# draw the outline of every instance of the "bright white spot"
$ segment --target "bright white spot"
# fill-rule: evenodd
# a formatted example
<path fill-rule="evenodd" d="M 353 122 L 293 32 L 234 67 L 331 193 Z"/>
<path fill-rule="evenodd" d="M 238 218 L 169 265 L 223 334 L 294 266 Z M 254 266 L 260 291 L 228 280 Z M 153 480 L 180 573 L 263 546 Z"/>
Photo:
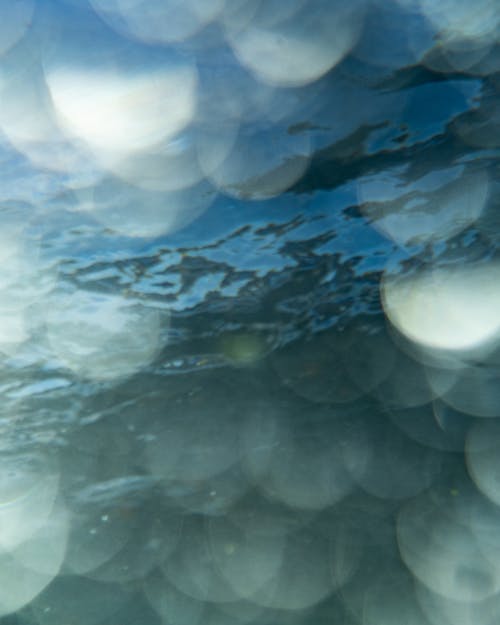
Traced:
<path fill-rule="evenodd" d="M 441 268 L 408 276 L 384 276 L 381 287 L 384 310 L 391 323 L 403 334 L 412 341 L 424 347 L 449 350 L 468 350 L 498 338 L 500 334 L 500 283 L 500 265 L 479 265 L 474 267 Z"/>
<path fill-rule="evenodd" d="M 64 67 L 47 72 L 47 82 L 55 109 L 62 125 L 69 133 L 86 142 L 97 155 L 107 159 L 120 158 L 124 155 L 145 149 L 173 136 L 184 128 L 191 120 L 195 111 L 197 78 L 194 68 L 189 65 L 180 65 L 150 72 L 130 73 L 85 69 L 77 67 Z"/>

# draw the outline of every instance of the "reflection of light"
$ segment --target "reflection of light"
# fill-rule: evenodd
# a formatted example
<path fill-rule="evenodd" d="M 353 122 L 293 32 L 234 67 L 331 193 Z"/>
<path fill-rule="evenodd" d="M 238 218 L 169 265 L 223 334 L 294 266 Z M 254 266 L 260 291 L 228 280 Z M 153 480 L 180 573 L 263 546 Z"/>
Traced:
<path fill-rule="evenodd" d="M 36 457 L 19 457 L 8 460 L 4 459 L 0 466 L 0 549 L 12 549 L 32 536 L 46 521 L 53 507 L 58 490 L 59 474 L 48 462 Z"/>
<path fill-rule="evenodd" d="M 155 311 L 135 304 L 122 297 L 81 291 L 68 295 L 59 295 L 60 299 L 54 301 L 47 319 L 47 334 L 52 350 L 63 363 L 77 374 L 88 378 L 109 380 L 129 375 L 150 362 L 155 355 L 159 346 L 160 321 L 159 314 Z"/>
<path fill-rule="evenodd" d="M 345 464 L 352 465 L 354 470 L 360 471 L 359 464 L 366 465 L 366 449 L 357 440 L 351 447 L 343 436 L 342 427 L 333 425 L 327 430 L 328 436 L 317 426 L 311 426 L 311 430 L 306 437 L 301 436 L 300 428 L 294 428 L 284 419 L 274 418 L 272 414 L 267 413 L 264 415 L 258 414 L 247 423 L 242 433 L 243 448 L 245 456 L 244 467 L 251 479 L 270 499 L 282 502 L 291 507 L 307 510 L 321 510 L 339 501 L 354 488 L 353 479 Z M 318 414 L 309 414 L 309 418 L 318 417 Z"/>
<path fill-rule="evenodd" d="M 182 41 L 193 35 L 217 17 L 224 4 L 224 0 L 91 0 L 92 5 L 101 16 L 113 27 L 120 32 L 148 43 L 165 43 Z"/>
<path fill-rule="evenodd" d="M 385 175 L 372 179 L 361 179 L 358 183 L 358 192 L 363 212 L 373 226 L 401 245 L 439 241 L 443 241 L 463 231 L 480 217 L 488 198 L 489 184 L 487 175 L 482 172 L 466 173 L 450 181 L 450 174 L 456 175 L 456 170 L 441 170 L 437 175 L 425 176 L 420 180 L 410 184 L 402 184 L 394 177 Z M 442 186 L 436 188 L 436 178 L 442 180 Z"/>
<path fill-rule="evenodd" d="M 425 347 L 452 350 L 471 349 L 497 337 L 500 330 L 500 290 L 497 286 L 500 279 L 500 267 L 493 265 L 460 269 L 437 269 L 432 272 L 425 272 L 407 277 L 384 277 L 382 284 L 382 297 L 385 313 L 396 328 L 411 340 Z"/>
<path fill-rule="evenodd" d="M 32 600 L 57 574 L 62 563 L 65 551 L 68 523 L 67 513 L 55 504 L 59 483 L 59 473 L 57 467 L 47 457 L 31 455 L 19 455 L 8 458 L 4 457 L 0 465 L 0 616 L 16 611 Z"/>
<path fill-rule="evenodd" d="M 423 62 L 432 69 L 446 72 L 452 70 L 467 71 L 471 68 L 481 74 L 484 70 L 481 66 L 488 54 L 494 47 L 498 38 L 499 17 L 498 6 L 496 0 L 480 0 L 472 4 L 466 0 L 447 0 L 437 3 L 432 0 L 419 0 L 420 9 L 436 30 L 436 38 L 438 43 L 433 54 Z M 488 68 L 488 59 L 484 67 Z M 487 74 L 492 70 L 485 69 Z"/>
<path fill-rule="evenodd" d="M 238 28 L 235 32 L 229 29 L 228 37 L 231 45 L 241 63 L 250 69 L 259 79 L 276 86 L 301 86 L 320 78 L 343 58 L 354 44 L 358 34 L 360 15 L 340 4 L 315 0 L 306 4 L 304 8 L 291 16 L 284 16 L 279 22 L 274 15 L 272 20 L 264 9 L 263 16 L 258 12 L 254 20 L 243 28 Z"/>
<path fill-rule="evenodd" d="M 129 518 L 125 515 L 121 515 L 119 509 L 103 515 L 101 508 L 97 507 L 92 512 L 86 513 L 79 510 L 71 517 L 71 530 L 68 542 L 65 560 L 65 568 L 73 574 L 83 575 L 103 564 L 117 553 L 126 543 L 129 539 L 131 530 Z"/>
<path fill-rule="evenodd" d="M 432 0 L 419 0 L 421 9 L 429 20 L 440 30 L 441 34 L 450 39 L 457 38 L 476 40 L 476 45 L 480 44 L 482 40 L 496 36 L 496 30 L 499 20 L 498 6 L 495 0 L 480 0 L 473 4 L 465 0 L 443 0 L 437 3 Z"/>
<path fill-rule="evenodd" d="M 188 65 L 155 72 L 130 75 L 94 70 L 86 70 L 75 67 L 51 70 L 47 75 L 47 82 L 53 102 L 62 124 L 70 132 L 86 142 L 93 150 L 106 156 L 125 154 L 146 148 L 174 135 L 187 125 L 193 116 L 195 104 L 196 76 L 194 69 Z"/>
<path fill-rule="evenodd" d="M 65 551 L 68 527 L 68 518 L 66 512 L 60 508 L 54 508 L 51 514 L 35 534 L 10 552 L 0 552 L 0 615 L 4 615 L 18 610 L 33 600 L 57 575 L 63 562 Z"/>
<path fill-rule="evenodd" d="M 218 188 L 230 195 L 243 199 L 262 199 L 275 196 L 291 187 L 305 172 L 309 163 L 311 148 L 309 139 L 305 134 L 291 135 L 283 129 L 271 129 L 257 130 L 243 127 L 229 152 L 227 145 L 230 140 L 230 146 L 233 141 L 225 135 L 212 137 L 212 143 L 205 142 L 199 149 L 199 159 L 203 171 Z"/>
<path fill-rule="evenodd" d="M 211 186 L 205 183 L 178 190 L 161 192 L 138 188 L 109 176 L 93 187 L 79 190 L 77 194 L 77 210 L 85 211 L 98 221 L 114 231 L 133 237 L 153 237 L 177 231 L 192 222 L 203 213 L 213 201 L 216 194 Z"/>

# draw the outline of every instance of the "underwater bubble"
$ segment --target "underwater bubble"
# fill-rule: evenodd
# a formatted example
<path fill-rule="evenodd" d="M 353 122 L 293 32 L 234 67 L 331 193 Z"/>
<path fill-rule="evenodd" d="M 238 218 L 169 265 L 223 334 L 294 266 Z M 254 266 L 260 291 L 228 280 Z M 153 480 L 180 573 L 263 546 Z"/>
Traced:
<path fill-rule="evenodd" d="M 88 215 L 112 230 L 125 236 L 150 238 L 172 233 L 183 228 L 198 218 L 214 201 L 216 194 L 209 183 L 201 183 L 190 187 L 167 191 L 137 187 L 115 177 L 106 176 L 93 186 L 79 189 L 75 192 L 76 203 L 73 209 Z M 142 211 L 136 210 L 139 205 Z"/>
<path fill-rule="evenodd" d="M 245 531 L 223 518 L 213 518 L 209 523 L 208 530 L 211 553 L 219 572 L 234 590 L 238 597 L 250 599 L 254 593 L 271 582 L 281 568 L 285 543 L 284 537 L 280 538 L 274 534 L 261 532 L 257 534 L 250 531 Z"/>
<path fill-rule="evenodd" d="M 11 551 L 0 551 L 0 614 L 5 615 L 16 611 L 28 604 L 48 586 L 58 574 L 64 559 L 68 526 L 68 519 L 63 508 L 57 506 L 46 519 L 37 532 L 33 534 L 24 542 Z"/>
<path fill-rule="evenodd" d="M 244 466 L 250 478 L 269 499 L 281 502 L 295 509 L 304 510 L 321 510 L 338 502 L 354 488 L 354 481 L 346 462 L 355 463 L 356 451 L 360 451 L 358 461 L 362 463 L 365 450 L 358 441 L 357 448 L 346 449 L 346 438 L 344 423 L 338 424 L 333 411 L 304 406 L 301 411 L 290 406 L 289 414 L 282 418 L 273 419 L 273 413 L 257 415 L 246 424 L 243 432 Z M 308 424 L 308 430 L 304 429 L 304 419 Z"/>
<path fill-rule="evenodd" d="M 313 0 L 294 13 L 276 15 L 276 11 L 266 11 L 266 3 L 258 7 L 256 13 L 244 27 L 235 27 L 235 20 L 226 20 L 227 38 L 239 61 L 261 80 L 273 86 L 286 87 L 305 85 L 318 79 L 335 66 L 350 50 L 358 37 L 360 23 L 362 16 L 355 3 L 348 6 L 338 2 L 325 2 L 321 0 Z"/>
<path fill-rule="evenodd" d="M 175 135 L 190 122 L 194 113 L 196 94 L 196 73 L 190 65 L 132 73 L 67 66 L 47 70 L 46 79 L 54 107 L 61 125 L 68 133 L 82 140 L 99 156 L 105 161 L 145 149 Z"/>
<path fill-rule="evenodd" d="M 51 349 L 64 366 L 72 370 L 76 374 L 93 380 L 113 380 L 131 375 L 154 358 L 159 347 L 160 337 L 160 317 L 158 312 L 117 295 L 109 295 L 86 291 L 78 291 L 71 293 L 61 293 L 58 298 L 53 300 L 51 308 L 47 316 L 47 335 Z"/>
<path fill-rule="evenodd" d="M 160 574 L 157 571 L 145 579 L 143 584 L 145 596 L 153 608 L 166 622 L 178 625 L 196 625 L 205 621 L 205 613 L 207 609 L 207 605 L 204 601 L 199 601 L 181 592 Z"/>
<path fill-rule="evenodd" d="M 480 551 L 478 542 L 469 524 L 441 504 L 432 501 L 429 496 L 425 495 L 413 500 L 402 508 L 398 516 L 397 527 L 398 543 L 402 559 L 411 572 L 426 586 L 434 592 L 449 599 L 476 602 L 481 601 L 500 592 L 500 568 Z"/>
<path fill-rule="evenodd" d="M 489 178 L 485 172 L 466 172 L 456 176 L 462 169 L 457 167 L 434 172 L 410 183 L 401 181 L 390 172 L 383 172 L 374 176 L 359 179 L 357 184 L 361 210 L 372 226 L 401 246 L 422 243 L 445 241 L 473 224 L 481 215 L 488 199 L 489 191 Z"/>
<path fill-rule="evenodd" d="M 428 377 L 430 384 L 442 401 L 461 413 L 476 417 L 500 417 L 500 388 L 498 384 L 499 369 L 497 365 L 486 362 L 476 365 L 464 365 L 453 370 L 443 370 Z"/>
<path fill-rule="evenodd" d="M 469 350 L 493 341 L 500 336 L 500 323 L 497 312 L 500 305 L 500 290 L 495 289 L 500 277 L 500 268 L 495 264 L 469 266 L 468 267 L 438 268 L 414 273 L 409 276 L 399 275 L 392 277 L 386 274 L 383 279 L 381 288 L 384 310 L 390 321 L 408 338 L 423 347 L 447 350 Z"/>
<path fill-rule="evenodd" d="M 211 552 L 209 538 L 204 518 L 188 517 L 184 523 L 181 540 L 176 552 L 166 559 L 161 568 L 167 579 L 181 592 L 199 601 L 219 602 L 230 602 L 238 600 L 239 596 L 218 569 Z"/>
<path fill-rule="evenodd" d="M 32 454 L 26 455 L 20 454 L 12 457 L 4 457 L 0 463 L 0 548 L 8 551 L 23 543 L 42 528 L 51 514 L 59 488 L 59 470 L 57 464 L 50 457 L 39 454 Z"/>
<path fill-rule="evenodd" d="M 328 537 L 316 531 L 313 525 L 288 536 L 284 552 L 282 565 L 278 574 L 262 588 L 253 595 L 252 599 L 255 603 L 269 608 L 290 611 L 302 610 L 313 606 L 326 598 L 333 592 L 335 585 L 330 568 L 330 553 Z"/>

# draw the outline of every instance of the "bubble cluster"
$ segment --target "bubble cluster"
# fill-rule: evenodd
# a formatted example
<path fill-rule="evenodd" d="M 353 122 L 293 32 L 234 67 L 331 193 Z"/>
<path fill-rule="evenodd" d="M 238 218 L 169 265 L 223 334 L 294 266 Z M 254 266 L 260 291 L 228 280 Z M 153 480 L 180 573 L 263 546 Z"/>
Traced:
<path fill-rule="evenodd" d="M 13 0 L 0 6 L 0 567 L 0 621 L 22 625 L 297 625 L 331 623 L 374 625 L 493 625 L 500 607 L 500 320 L 500 267 L 498 259 L 499 13 L 495 0 L 350 0 Z"/>

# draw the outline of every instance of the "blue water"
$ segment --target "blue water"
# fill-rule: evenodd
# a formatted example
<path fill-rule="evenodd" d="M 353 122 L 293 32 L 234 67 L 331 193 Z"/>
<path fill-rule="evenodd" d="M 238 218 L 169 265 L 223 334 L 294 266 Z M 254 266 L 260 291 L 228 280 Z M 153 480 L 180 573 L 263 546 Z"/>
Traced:
<path fill-rule="evenodd" d="M 299 623 L 483 625 L 495 622 L 500 612 L 500 445 L 498 205 L 500 26 L 494 0 L 482 0 L 476 10 L 460 0 L 447 0 L 442 11 L 427 0 L 341 3 L 319 0 L 170 2 L 57 0 L 23 0 L 0 7 L 0 529 L 0 621 L 25 625 Z"/>

